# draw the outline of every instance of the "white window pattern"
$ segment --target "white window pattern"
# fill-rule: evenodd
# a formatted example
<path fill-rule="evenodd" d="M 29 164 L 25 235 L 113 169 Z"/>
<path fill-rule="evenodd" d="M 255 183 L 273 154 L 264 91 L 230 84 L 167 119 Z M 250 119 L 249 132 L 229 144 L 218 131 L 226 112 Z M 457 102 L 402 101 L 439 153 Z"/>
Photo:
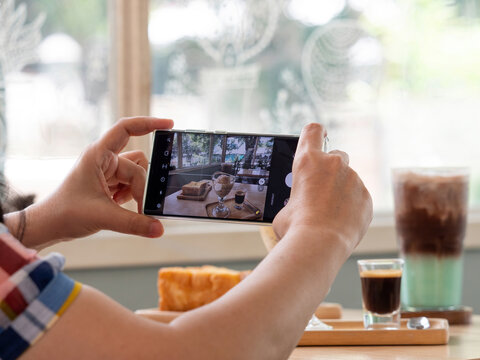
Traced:
<path fill-rule="evenodd" d="M 36 49 L 41 40 L 41 36 L 40 29 L 45 20 L 45 15 L 41 14 L 34 20 L 30 23 L 26 23 L 27 13 L 26 5 L 22 3 L 16 8 L 14 0 L 6 0 L 0 3 L 0 105 L 0 184 L 4 185 L 4 169 L 7 146 L 7 135 L 8 130 L 6 118 L 5 93 L 5 77 L 8 73 L 20 70 L 26 65 L 37 60 Z"/>
<path fill-rule="evenodd" d="M 5 0 L 0 2 L 0 61 L 4 70 L 3 115 L 1 138 L 3 148 L 7 142 L 8 147 L 2 149 L 2 162 L 7 178 L 20 191 L 35 192 L 40 199 L 54 189 L 72 166 L 79 153 L 111 124 L 109 86 L 109 42 L 105 33 L 107 18 L 105 12 L 107 1 L 71 4 L 65 7 L 62 3 L 51 4 L 46 0 L 37 1 Z M 87 15 L 71 16 L 74 11 L 95 11 Z M 102 20 L 89 24 L 92 19 Z"/>
<path fill-rule="evenodd" d="M 375 205 L 383 210 L 392 206 L 389 167 L 411 165 L 470 165 L 474 167 L 474 181 L 478 170 L 474 163 L 475 156 L 464 157 L 440 148 L 445 139 L 439 140 L 449 129 L 445 112 L 434 111 L 439 103 L 430 90 L 418 97 L 402 99 L 402 85 L 396 87 L 394 97 L 391 93 L 392 86 L 388 78 L 388 67 L 403 74 L 402 82 L 407 83 L 414 77 L 408 63 L 391 64 L 392 48 L 385 48 L 385 39 L 380 39 L 378 28 L 387 29 L 398 38 L 400 51 L 411 52 L 402 42 L 416 36 L 413 31 L 400 38 L 395 33 L 400 22 L 405 26 L 416 14 L 416 4 L 403 1 L 338 0 L 325 2 L 303 0 L 253 1 L 192 0 L 172 1 L 152 0 L 149 33 L 154 55 L 160 48 L 163 55 L 161 66 L 166 68 L 166 75 L 157 79 L 154 71 L 153 115 L 173 116 L 183 128 L 199 128 L 297 133 L 305 123 L 315 121 L 325 123 L 329 129 L 332 148 L 342 148 L 350 153 L 351 163 L 360 174 L 373 194 Z M 272 76 L 264 57 L 285 56 L 285 52 L 276 54 L 281 47 L 288 48 L 290 43 L 279 43 L 275 35 L 292 29 L 284 29 L 288 21 L 305 26 L 307 36 L 301 48 L 294 48 L 297 63 L 289 64 L 272 61 L 278 75 L 269 91 L 261 88 L 264 76 Z M 458 2 L 449 1 L 429 4 L 439 10 L 435 17 L 451 12 Z M 475 14 L 471 1 L 467 0 L 463 12 Z M 163 34 L 161 22 L 170 30 L 168 39 Z M 441 116 L 439 127 L 425 113 L 431 117 Z M 271 94 L 272 100 L 268 103 L 261 92 Z M 465 122 L 478 129 L 470 119 Z M 177 23 L 181 31 L 175 29 L 173 22 Z M 400 60 L 411 54 L 400 54 Z M 428 100 L 418 99 L 426 94 Z M 164 20 L 168 17 L 172 18 L 168 24 Z"/>
<path fill-rule="evenodd" d="M 179 34 L 179 39 L 195 42 L 204 53 L 199 69 L 191 70 L 191 52 L 178 41 L 165 65 L 167 69 L 162 96 L 170 101 L 187 102 L 197 110 L 194 120 L 190 122 L 193 113 L 184 112 L 174 113 L 173 117 L 180 121 L 182 127 L 225 129 L 287 133 L 298 133 L 303 125 L 312 121 L 325 123 L 330 130 L 331 138 L 339 140 L 335 143 L 340 147 L 347 139 L 341 139 L 341 130 L 355 112 L 356 137 L 361 136 L 373 141 L 376 116 L 372 111 L 382 74 L 383 58 L 381 44 L 355 20 L 334 20 L 330 19 L 343 7 L 333 4 L 331 17 L 324 15 L 326 24 L 318 27 L 310 34 L 298 56 L 298 70 L 286 65 L 279 71 L 278 88 L 273 90 L 275 99 L 270 107 L 262 106 L 252 111 L 254 99 L 264 67 L 258 59 L 272 43 L 275 33 L 279 31 L 279 20 L 286 6 L 277 0 L 261 1 L 237 1 L 176 1 L 174 8 L 183 6 L 183 12 L 179 11 L 168 14 L 168 7 L 153 10 L 149 32 L 153 49 L 168 40 L 156 38 L 161 29 L 157 28 L 162 12 L 167 16 L 177 16 L 176 21 L 193 22 L 189 15 L 195 9 L 198 28 L 190 24 L 191 33 Z M 238 117 L 231 111 L 223 111 L 224 104 L 230 102 L 229 93 L 242 99 Z M 369 167 L 377 160 L 375 149 L 363 147 L 363 160 L 370 156 Z M 153 105 L 153 115 L 162 115 L 167 107 Z M 377 173 L 367 175 L 369 182 L 375 183 Z M 194 55 L 201 58 L 198 50 Z M 369 93 L 368 98 L 360 94 Z M 204 23 L 215 24 L 210 27 Z M 305 13 L 298 16 L 309 16 Z"/>

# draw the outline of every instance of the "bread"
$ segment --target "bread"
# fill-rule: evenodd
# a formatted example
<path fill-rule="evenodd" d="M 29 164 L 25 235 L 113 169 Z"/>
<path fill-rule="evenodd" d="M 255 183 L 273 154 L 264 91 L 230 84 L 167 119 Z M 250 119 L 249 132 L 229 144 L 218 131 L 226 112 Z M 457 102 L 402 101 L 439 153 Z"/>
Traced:
<path fill-rule="evenodd" d="M 175 267 L 163 268 L 159 270 L 158 277 L 159 306 L 160 310 L 177 311 L 185 311 L 193 309 L 209 303 L 220 297 L 233 287 L 239 283 L 249 272 L 241 272 L 225 268 L 221 268 L 207 265 L 200 267 Z"/>
<path fill-rule="evenodd" d="M 203 180 L 197 182 L 193 181 L 183 186 L 182 187 L 182 194 L 185 195 L 195 196 L 199 196 L 203 194 L 207 186 L 208 182 L 208 180 Z"/>

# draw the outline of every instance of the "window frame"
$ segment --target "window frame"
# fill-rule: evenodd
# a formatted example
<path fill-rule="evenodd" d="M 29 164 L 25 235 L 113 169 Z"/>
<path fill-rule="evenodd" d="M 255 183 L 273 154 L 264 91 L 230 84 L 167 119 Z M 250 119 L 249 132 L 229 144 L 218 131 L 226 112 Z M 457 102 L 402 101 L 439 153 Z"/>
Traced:
<path fill-rule="evenodd" d="M 192 170 L 200 170 L 203 166 L 219 165 L 226 162 L 227 154 L 227 147 L 229 138 L 235 139 L 247 137 L 245 136 L 222 134 L 218 134 L 210 133 L 209 136 L 208 163 L 199 165 L 184 165 L 183 156 L 183 150 L 184 136 L 189 133 L 177 132 L 175 140 L 173 144 L 177 152 L 176 158 L 178 162 L 175 169 L 170 174 L 174 174 Z M 254 148 L 251 161 L 252 166 L 254 166 L 259 155 L 257 152 L 259 147 L 258 145 L 261 138 L 274 138 L 270 136 L 256 136 Z M 214 154 L 215 142 L 215 138 L 216 136 L 221 138 L 221 147 L 222 151 L 220 161 L 213 161 Z M 268 165 L 269 167 L 271 164 L 271 159 Z M 241 165 L 243 158 L 239 162 Z"/>

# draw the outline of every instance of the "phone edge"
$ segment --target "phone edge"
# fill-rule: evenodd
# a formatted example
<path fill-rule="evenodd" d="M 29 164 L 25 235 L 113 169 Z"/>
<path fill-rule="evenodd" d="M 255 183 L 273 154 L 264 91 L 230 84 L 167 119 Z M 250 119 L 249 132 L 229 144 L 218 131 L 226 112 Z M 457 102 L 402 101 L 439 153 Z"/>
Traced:
<path fill-rule="evenodd" d="M 280 137 L 299 138 L 299 135 L 283 134 L 254 133 L 232 132 L 222 131 L 216 130 L 212 131 L 208 130 L 197 130 L 187 129 L 183 130 L 179 129 L 157 129 L 151 133 L 150 155 L 148 161 L 148 168 L 146 176 L 142 208 L 142 214 L 156 219 L 181 220 L 203 222 L 229 223 L 234 224 L 268 226 L 272 224 L 272 222 L 249 221 L 222 220 L 213 218 L 196 218 L 176 216 L 160 215 L 162 216 L 156 215 L 145 214 L 145 207 L 148 181 L 150 176 L 151 164 L 155 139 L 155 135 L 158 131 L 167 132 L 179 132 L 186 133 L 190 132 L 207 134 L 226 135 L 243 135 Z"/>

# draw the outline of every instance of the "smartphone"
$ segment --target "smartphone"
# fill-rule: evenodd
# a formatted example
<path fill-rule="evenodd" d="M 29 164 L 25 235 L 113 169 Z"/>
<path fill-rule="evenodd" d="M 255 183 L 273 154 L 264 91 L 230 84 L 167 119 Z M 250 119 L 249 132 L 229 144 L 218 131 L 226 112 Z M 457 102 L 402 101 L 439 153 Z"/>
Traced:
<path fill-rule="evenodd" d="M 241 223 L 270 224 L 278 212 L 288 203 L 292 184 L 292 165 L 298 142 L 298 136 L 198 131 L 188 130 L 158 130 L 153 135 L 153 145 L 144 198 L 144 214 L 161 218 L 173 218 L 223 221 Z"/>

